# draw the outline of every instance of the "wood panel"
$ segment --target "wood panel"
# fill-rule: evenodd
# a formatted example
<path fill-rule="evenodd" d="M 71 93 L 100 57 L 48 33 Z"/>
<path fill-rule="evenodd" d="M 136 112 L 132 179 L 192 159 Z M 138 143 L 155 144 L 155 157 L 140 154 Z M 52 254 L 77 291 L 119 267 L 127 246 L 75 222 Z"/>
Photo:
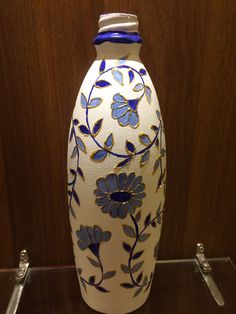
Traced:
<path fill-rule="evenodd" d="M 95 55 L 90 39 L 96 34 L 98 16 L 105 12 L 130 12 L 139 15 L 140 31 L 144 39 L 141 56 L 157 88 L 166 130 L 168 154 L 168 187 L 166 211 L 160 250 L 160 258 L 180 258 L 193 256 L 195 241 L 204 241 L 209 256 L 229 255 L 236 259 L 235 234 L 236 173 L 235 90 L 235 32 L 235 1 L 208 0 L 178 1 L 165 0 L 153 1 L 76 1 L 56 0 L 10 1 L 2 0 L 0 4 L 0 95 L 1 99 L 0 116 L 1 157 L 0 166 L 0 237 L 0 267 L 10 267 L 17 264 L 19 249 L 27 247 L 33 265 L 69 264 L 73 262 L 66 197 L 66 163 L 67 133 L 71 114 L 80 84 Z"/>

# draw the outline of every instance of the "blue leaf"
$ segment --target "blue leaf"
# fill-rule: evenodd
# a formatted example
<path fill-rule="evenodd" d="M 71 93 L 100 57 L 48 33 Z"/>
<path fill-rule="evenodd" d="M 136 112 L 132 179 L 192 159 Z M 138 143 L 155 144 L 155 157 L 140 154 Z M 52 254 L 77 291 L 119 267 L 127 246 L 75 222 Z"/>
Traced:
<path fill-rule="evenodd" d="M 151 103 L 151 89 L 147 86 L 145 86 L 145 90 L 146 98 L 149 104 Z"/>
<path fill-rule="evenodd" d="M 93 153 L 92 153 L 90 158 L 94 160 L 99 162 L 103 161 L 106 157 L 107 156 L 107 152 L 106 151 L 101 149 L 102 150 L 98 150 Z"/>
<path fill-rule="evenodd" d="M 105 142 L 104 143 L 105 148 L 107 149 L 111 149 L 113 147 L 114 143 L 113 134 L 111 133 L 107 138 Z"/>
<path fill-rule="evenodd" d="M 114 78 L 119 84 L 123 85 L 123 76 L 122 72 L 117 69 L 113 69 L 112 72 L 112 74 Z"/>
<path fill-rule="evenodd" d="M 142 75 L 146 75 L 146 73 L 147 73 L 145 69 L 141 68 L 139 71 L 140 74 Z"/>
<path fill-rule="evenodd" d="M 133 80 L 134 78 L 134 72 L 131 70 L 128 71 L 129 79 L 130 84 Z"/>
<path fill-rule="evenodd" d="M 150 150 L 148 150 L 141 156 L 140 165 L 141 167 L 145 165 L 149 159 L 150 157 Z"/>
<path fill-rule="evenodd" d="M 101 292 L 106 292 L 104 293 L 109 292 L 108 290 L 101 286 L 95 286 L 95 288 Z"/>
<path fill-rule="evenodd" d="M 143 254 L 144 250 L 143 250 L 141 251 L 140 251 L 134 254 L 132 258 L 133 259 L 137 259 L 138 258 Z"/>
<path fill-rule="evenodd" d="M 84 181 L 84 175 L 82 170 L 79 166 L 77 169 L 78 174 L 83 178 Z"/>
<path fill-rule="evenodd" d="M 144 85 L 140 83 L 136 84 L 134 88 L 132 89 L 137 92 L 142 90 L 144 87 Z"/>
<path fill-rule="evenodd" d="M 113 96 L 113 100 L 116 102 L 121 102 L 122 103 L 126 101 L 124 97 L 118 93 Z"/>
<path fill-rule="evenodd" d="M 97 121 L 94 125 L 92 132 L 94 136 L 96 136 L 100 130 L 102 125 L 103 119 L 101 119 Z"/>
<path fill-rule="evenodd" d="M 125 64 L 127 60 L 128 56 L 129 55 L 125 56 L 124 56 L 119 59 L 118 64 L 121 65 Z"/>
<path fill-rule="evenodd" d="M 78 154 L 78 150 L 76 145 L 73 149 L 72 153 L 71 158 L 73 158 Z"/>
<path fill-rule="evenodd" d="M 153 131 L 158 132 L 159 128 L 155 125 L 152 125 L 151 128 Z"/>
<path fill-rule="evenodd" d="M 87 151 L 86 152 L 86 147 L 84 143 L 80 137 L 78 136 L 76 136 L 76 142 L 80 150 L 81 150 L 86 153 Z"/>
<path fill-rule="evenodd" d="M 94 98 L 93 100 L 92 98 L 89 104 L 88 108 L 94 108 L 100 105 L 102 101 L 102 99 L 100 98 Z"/>
<path fill-rule="evenodd" d="M 82 92 L 81 94 L 81 102 L 82 108 L 86 108 L 87 106 L 87 100 L 84 94 Z"/>
<path fill-rule="evenodd" d="M 96 82 L 95 85 L 97 87 L 103 88 L 111 85 L 108 81 L 102 80 L 100 80 Z"/>
<path fill-rule="evenodd" d="M 77 126 L 79 123 L 80 122 L 76 119 L 74 119 L 73 122 L 74 126 Z"/>
<path fill-rule="evenodd" d="M 143 133 L 140 133 L 139 135 L 139 139 L 141 143 L 147 146 L 151 144 L 151 141 L 148 135 Z"/>
<path fill-rule="evenodd" d="M 121 243 L 123 244 L 123 247 L 125 251 L 129 253 L 131 250 L 131 246 L 125 242 Z"/>
<path fill-rule="evenodd" d="M 129 289 L 134 287 L 134 285 L 130 283 L 121 283 L 120 286 L 123 286 L 121 287 Z"/>
<path fill-rule="evenodd" d="M 149 223 L 151 219 L 151 213 L 149 213 L 146 217 L 144 223 L 144 224 L 146 227 Z"/>
<path fill-rule="evenodd" d="M 84 134 L 85 135 L 89 135 L 90 133 L 88 129 L 85 125 L 80 125 L 79 128 L 80 132 Z"/>
<path fill-rule="evenodd" d="M 129 237 L 135 238 L 136 236 L 135 230 L 130 226 L 128 225 L 123 225 L 123 229 L 125 234 Z"/>
<path fill-rule="evenodd" d="M 78 205 L 80 206 L 80 201 L 78 196 L 75 190 L 74 189 L 72 193 L 75 200 Z"/>
<path fill-rule="evenodd" d="M 70 210 L 71 214 L 75 219 L 76 217 L 76 215 L 74 210 L 72 206 L 70 206 Z"/>
<path fill-rule="evenodd" d="M 125 159 L 118 163 L 115 168 L 118 169 L 123 167 L 129 163 L 131 161 L 132 157 L 129 157 Z"/>
<path fill-rule="evenodd" d="M 134 144 L 130 142 L 127 140 L 126 141 L 126 149 L 128 153 L 134 154 L 135 152 L 135 148 Z"/>
<path fill-rule="evenodd" d="M 105 60 L 102 60 L 100 66 L 99 71 L 100 73 L 104 71 L 106 66 L 106 64 Z"/>

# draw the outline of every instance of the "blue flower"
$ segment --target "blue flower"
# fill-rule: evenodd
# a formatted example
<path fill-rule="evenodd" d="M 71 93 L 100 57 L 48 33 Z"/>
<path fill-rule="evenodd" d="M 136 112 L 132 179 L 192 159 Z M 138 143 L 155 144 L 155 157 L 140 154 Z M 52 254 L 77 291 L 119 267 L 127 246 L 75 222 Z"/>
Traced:
<path fill-rule="evenodd" d="M 125 126 L 129 125 L 130 127 L 135 128 L 138 126 L 139 122 L 139 118 L 137 110 L 137 107 L 139 102 L 139 98 L 137 99 L 132 99 L 128 100 L 118 93 L 113 96 L 113 103 L 111 104 L 112 112 L 112 116 L 113 118 L 118 120 L 118 122 L 121 126 Z"/>
<path fill-rule="evenodd" d="M 75 231 L 78 239 L 77 243 L 81 250 L 86 250 L 84 249 L 90 248 L 96 256 L 97 255 L 94 251 L 96 247 L 97 254 L 98 252 L 100 243 L 106 242 L 110 240 L 111 236 L 111 232 L 107 231 L 103 232 L 101 228 L 99 226 L 95 225 L 94 227 L 80 225 L 80 230 Z"/>
<path fill-rule="evenodd" d="M 99 178 L 96 183 L 97 184 L 97 188 L 94 192 L 96 196 L 96 203 L 101 209 L 103 213 L 109 213 L 111 217 L 116 218 L 114 217 L 125 218 L 128 213 L 134 213 L 136 208 L 142 206 L 142 200 L 146 195 L 144 192 L 145 186 L 142 180 L 142 176 L 138 176 L 136 177 L 134 172 L 132 172 L 128 175 L 125 173 L 121 173 L 117 175 L 113 173 L 108 175 L 104 178 Z"/>

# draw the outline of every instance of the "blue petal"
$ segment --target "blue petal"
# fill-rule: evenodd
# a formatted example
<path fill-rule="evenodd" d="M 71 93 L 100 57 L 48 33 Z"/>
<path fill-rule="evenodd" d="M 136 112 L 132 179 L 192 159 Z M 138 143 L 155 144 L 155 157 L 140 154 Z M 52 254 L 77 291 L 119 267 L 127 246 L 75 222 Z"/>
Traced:
<path fill-rule="evenodd" d="M 97 198 L 96 200 L 96 204 L 99 206 L 104 206 L 108 204 L 110 202 L 108 198 L 106 197 L 102 198 Z"/>
<path fill-rule="evenodd" d="M 101 209 L 103 213 L 107 213 L 111 212 L 114 205 L 114 203 L 113 202 L 109 202 L 108 204 L 103 206 Z"/>
<path fill-rule="evenodd" d="M 116 119 L 123 115 L 128 109 L 127 106 L 122 106 L 124 107 L 118 108 L 113 110 L 112 115 L 113 118 Z"/>
<path fill-rule="evenodd" d="M 97 187 L 103 192 L 108 192 L 109 190 L 106 184 L 106 182 L 104 178 L 99 178 L 97 181 Z"/>
<path fill-rule="evenodd" d="M 128 189 L 135 178 L 135 173 L 133 172 L 131 172 L 128 177 L 126 182 L 125 187 L 124 189 L 127 190 Z"/>
<path fill-rule="evenodd" d="M 107 184 L 111 192 L 117 191 L 118 189 L 118 183 L 117 176 L 114 174 L 109 174 L 106 179 L 107 180 Z"/>
<path fill-rule="evenodd" d="M 122 107 L 126 104 L 124 103 L 112 103 L 111 107 L 114 109 L 116 109 L 120 107 Z"/>
<path fill-rule="evenodd" d="M 113 96 L 113 100 L 116 102 L 125 102 L 125 98 L 121 95 L 118 93 Z"/>
<path fill-rule="evenodd" d="M 129 123 L 132 127 L 136 127 L 138 123 L 139 120 L 137 114 L 134 112 L 133 111 L 130 117 L 129 122 Z"/>
<path fill-rule="evenodd" d="M 123 116 L 119 118 L 119 122 L 123 125 L 125 126 L 128 125 L 129 118 L 131 114 L 130 110 L 129 112 L 128 110 Z"/>
<path fill-rule="evenodd" d="M 106 242 L 110 240 L 111 236 L 111 232 L 107 231 L 105 231 L 102 236 L 102 241 Z"/>
<path fill-rule="evenodd" d="M 121 205 L 119 209 L 119 217 L 121 218 L 125 218 L 127 215 L 127 213 L 123 205 Z"/>
<path fill-rule="evenodd" d="M 88 245 L 88 242 L 84 241 L 78 241 L 78 245 L 81 250 L 83 250 L 87 249 Z"/>
<path fill-rule="evenodd" d="M 142 201 L 141 201 L 138 199 L 132 198 L 130 201 L 131 204 L 135 207 L 140 207 L 142 205 Z"/>
<path fill-rule="evenodd" d="M 133 192 L 136 193 L 143 192 L 145 188 L 145 186 L 143 183 L 139 185 L 134 189 L 133 188 Z"/>
<path fill-rule="evenodd" d="M 124 186 L 127 179 L 127 175 L 124 173 L 120 173 L 118 179 L 119 183 L 119 187 L 120 189 L 124 189 Z"/>

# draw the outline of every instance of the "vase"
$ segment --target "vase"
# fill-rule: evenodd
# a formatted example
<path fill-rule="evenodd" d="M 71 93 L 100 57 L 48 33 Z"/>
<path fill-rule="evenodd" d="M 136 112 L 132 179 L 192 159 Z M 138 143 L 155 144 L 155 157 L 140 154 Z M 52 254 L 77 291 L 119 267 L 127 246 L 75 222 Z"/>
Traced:
<path fill-rule="evenodd" d="M 68 194 L 69 212 L 76 269 L 83 299 L 92 308 L 103 313 L 128 313 L 140 307 L 146 300 L 149 294 L 153 278 L 164 209 L 166 174 L 166 150 L 163 124 L 156 92 L 148 73 L 139 56 L 142 40 L 139 34 L 137 16 L 129 14 L 113 13 L 101 15 L 99 21 L 99 31 L 93 42 L 97 52 L 97 56 L 87 73 L 80 88 L 73 113 L 69 132 L 68 155 Z"/>

